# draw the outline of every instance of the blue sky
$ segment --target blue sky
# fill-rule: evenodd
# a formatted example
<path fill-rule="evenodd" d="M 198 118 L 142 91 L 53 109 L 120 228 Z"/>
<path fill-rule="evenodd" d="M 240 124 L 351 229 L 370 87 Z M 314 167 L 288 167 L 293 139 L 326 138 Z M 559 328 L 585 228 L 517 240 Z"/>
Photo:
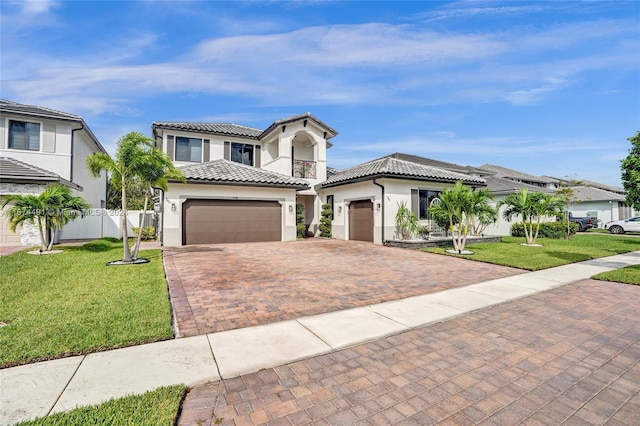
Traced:
<path fill-rule="evenodd" d="M 81 115 L 111 154 L 119 137 L 133 130 L 149 134 L 152 121 L 189 121 L 228 122 L 263 128 L 278 119 L 308 111 L 340 132 L 328 154 L 329 165 L 343 169 L 396 151 L 467 165 L 496 164 L 534 174 L 592 180 L 620 186 L 619 162 L 631 148 L 627 139 L 640 129 L 640 1 L 493 2 L 489 1 L 449 2 L 423 1 L 404 2 L 324 1 L 263 2 L 163 1 L 1 1 L 1 97 L 18 102 L 39 105 Z"/>

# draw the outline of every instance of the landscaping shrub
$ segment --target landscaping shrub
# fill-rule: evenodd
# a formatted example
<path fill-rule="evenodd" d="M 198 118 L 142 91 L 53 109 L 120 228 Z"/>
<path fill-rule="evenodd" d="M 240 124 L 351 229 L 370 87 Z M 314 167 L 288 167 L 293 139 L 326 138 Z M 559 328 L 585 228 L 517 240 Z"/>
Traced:
<path fill-rule="evenodd" d="M 418 236 L 425 239 L 429 237 L 430 233 L 430 227 L 427 225 L 422 225 L 418 227 L 418 231 L 417 232 Z"/>
<path fill-rule="evenodd" d="M 562 221 L 558 222 L 541 222 L 538 237 L 542 238 L 559 239 L 563 239 L 567 237 L 567 225 L 566 221 Z M 513 223 L 511 230 L 511 236 L 516 237 L 525 237 L 523 222 Z M 570 235 L 575 235 L 577 231 L 578 225 L 572 222 L 569 225 Z"/>
<path fill-rule="evenodd" d="M 296 207 L 296 221 L 297 237 L 298 239 L 305 238 L 306 228 L 304 221 L 305 218 L 303 213 L 304 213 L 305 206 L 302 204 L 297 204 Z"/>
<path fill-rule="evenodd" d="M 142 228 L 142 234 L 141 239 L 146 241 L 151 240 L 155 240 L 155 227 L 151 226 L 147 226 L 147 227 Z M 134 227 L 132 229 L 136 238 L 137 238 L 140 228 Z"/>
<path fill-rule="evenodd" d="M 320 222 L 319 228 L 321 237 L 330 238 L 332 237 L 332 221 L 331 217 L 334 211 L 331 208 L 331 204 L 326 203 L 322 205 L 321 217 Z"/>

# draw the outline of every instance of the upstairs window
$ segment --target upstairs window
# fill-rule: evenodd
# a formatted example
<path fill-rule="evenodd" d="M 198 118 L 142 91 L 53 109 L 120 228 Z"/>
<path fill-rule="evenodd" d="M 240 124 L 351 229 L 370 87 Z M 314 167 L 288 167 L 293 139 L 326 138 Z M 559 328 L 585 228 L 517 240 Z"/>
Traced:
<path fill-rule="evenodd" d="M 250 144 L 235 143 L 231 143 L 231 161 L 251 166 L 254 166 L 254 145 Z"/>
<path fill-rule="evenodd" d="M 10 149 L 14 149 L 38 151 L 40 150 L 40 123 L 35 123 L 16 121 L 9 121 L 9 138 L 8 145 Z"/>
<path fill-rule="evenodd" d="M 191 138 L 176 136 L 175 161 L 194 162 L 202 162 L 202 139 L 196 138 Z"/>

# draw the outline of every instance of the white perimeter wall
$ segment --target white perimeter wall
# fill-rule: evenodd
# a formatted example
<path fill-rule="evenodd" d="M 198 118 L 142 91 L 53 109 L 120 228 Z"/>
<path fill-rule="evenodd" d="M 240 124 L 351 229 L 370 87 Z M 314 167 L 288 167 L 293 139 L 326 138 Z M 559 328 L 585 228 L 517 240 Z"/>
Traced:
<path fill-rule="evenodd" d="M 120 229 L 122 216 L 120 211 L 116 210 L 96 209 L 91 209 L 88 215 L 83 218 L 77 218 L 67 223 L 61 231 L 59 235 L 59 240 L 86 239 L 96 239 L 106 237 L 121 238 L 121 233 Z M 129 236 L 133 236 L 133 232 L 132 227 L 139 227 L 139 219 L 142 211 L 127 211 L 127 228 Z"/>

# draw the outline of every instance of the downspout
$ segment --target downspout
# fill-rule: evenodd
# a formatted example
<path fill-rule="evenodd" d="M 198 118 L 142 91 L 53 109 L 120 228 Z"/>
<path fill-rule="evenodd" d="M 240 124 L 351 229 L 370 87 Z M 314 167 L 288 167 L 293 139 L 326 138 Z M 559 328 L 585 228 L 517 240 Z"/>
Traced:
<path fill-rule="evenodd" d="M 81 122 L 81 127 L 76 129 L 72 129 L 71 134 L 71 147 L 70 168 L 70 176 L 69 181 L 73 183 L 73 178 L 74 172 L 73 174 L 74 167 L 73 163 L 74 153 L 74 132 L 79 131 L 84 129 L 84 123 Z"/>
<path fill-rule="evenodd" d="M 164 222 L 164 209 L 165 193 L 162 189 L 157 187 L 153 187 L 154 190 L 157 190 L 161 192 L 160 207 L 160 221 L 158 225 L 158 229 L 156 229 L 156 234 L 159 235 L 159 239 L 161 246 L 164 246 L 163 241 L 164 243 L 164 234 L 163 230 Z"/>
<path fill-rule="evenodd" d="M 385 245 L 385 187 L 377 182 L 376 179 L 373 179 L 373 184 L 381 188 L 381 202 L 382 218 L 381 216 L 382 221 L 381 234 L 382 240 L 382 244 Z"/>

